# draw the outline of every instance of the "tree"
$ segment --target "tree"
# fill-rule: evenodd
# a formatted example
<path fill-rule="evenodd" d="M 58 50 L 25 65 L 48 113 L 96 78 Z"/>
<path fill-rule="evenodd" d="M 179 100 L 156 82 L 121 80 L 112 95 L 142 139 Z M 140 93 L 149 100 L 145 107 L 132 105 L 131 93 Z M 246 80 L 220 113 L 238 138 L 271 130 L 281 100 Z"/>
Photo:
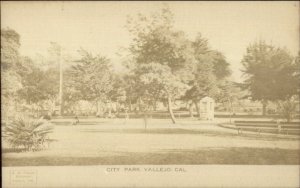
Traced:
<path fill-rule="evenodd" d="M 300 52 L 299 50 L 297 57 L 295 58 L 294 69 L 294 73 L 293 75 L 297 83 L 296 85 L 299 98 L 300 100 Z"/>
<path fill-rule="evenodd" d="M 11 29 L 7 28 L 5 29 L 1 29 L 1 88 L 2 108 L 2 112 L 3 117 L 9 117 L 7 116 L 15 114 L 15 109 L 17 97 L 17 93 L 20 88 L 22 88 L 20 72 L 21 67 L 19 50 L 20 46 L 20 35 L 15 31 Z"/>
<path fill-rule="evenodd" d="M 19 61 L 20 56 L 19 52 L 20 44 L 20 35 L 15 31 L 11 29 L 7 28 L 8 29 L 1 29 L 1 70 L 5 71 L 15 67 L 16 65 Z"/>
<path fill-rule="evenodd" d="M 128 19 L 127 27 L 133 38 L 132 44 L 130 45 L 129 50 L 133 57 L 133 64 L 134 62 L 133 71 L 138 81 L 140 99 L 145 101 L 149 95 L 149 93 L 155 93 L 159 91 L 164 100 L 166 100 L 168 105 L 168 109 L 172 122 L 176 123 L 172 108 L 172 101 L 184 93 L 188 86 L 187 82 L 192 79 L 193 74 L 189 74 L 193 68 L 194 60 L 192 54 L 192 47 L 190 42 L 185 37 L 183 32 L 177 31 L 173 28 L 173 16 L 171 11 L 167 8 L 163 8 L 160 13 L 155 14 L 150 17 L 147 17 L 139 14 L 137 20 Z"/>
<path fill-rule="evenodd" d="M 257 100 L 262 102 L 263 106 L 263 115 L 267 114 L 266 113 L 266 109 L 268 101 L 284 100 L 288 99 L 297 92 L 297 81 L 293 75 L 295 70 L 294 69 L 293 60 L 292 56 L 288 53 L 286 49 L 277 48 L 262 41 L 251 45 L 247 48 L 247 51 L 242 60 L 243 67 L 244 67 L 243 71 L 246 78 L 243 85 L 243 89 L 249 90 L 252 100 Z"/>
<path fill-rule="evenodd" d="M 1 80 L 2 86 L 1 88 L 2 92 L 2 96 L 6 97 L 13 96 L 16 92 L 21 86 L 20 81 L 20 76 L 18 75 L 17 66 L 20 59 L 19 51 L 20 45 L 20 38 L 19 34 L 15 31 L 10 29 L 1 29 L 1 74 L 2 72 Z"/>
<path fill-rule="evenodd" d="M 293 118 L 297 111 L 297 103 L 300 103 L 296 100 L 294 99 L 297 97 L 292 97 L 286 100 L 281 100 L 277 101 L 277 103 L 278 109 L 280 113 L 287 121 L 288 122 L 292 121 Z"/>
<path fill-rule="evenodd" d="M 235 83 L 231 81 L 226 80 L 222 80 L 224 81 L 219 82 L 219 87 L 218 85 L 219 90 L 217 95 L 216 96 L 216 101 L 225 104 L 227 110 L 228 108 L 230 112 L 230 124 L 231 122 L 231 117 L 234 113 L 234 111 L 233 104 L 243 97 L 244 94 L 242 93 L 240 87 Z"/>
<path fill-rule="evenodd" d="M 19 96 L 23 99 L 29 104 L 37 103 L 38 102 L 42 100 L 46 99 L 44 93 L 41 82 L 44 77 L 45 76 L 43 71 L 36 67 L 32 66 L 31 71 L 27 74 L 23 76 L 23 78 L 22 82 L 23 88 L 18 91 Z"/>
<path fill-rule="evenodd" d="M 214 96 L 217 90 L 217 85 L 216 78 L 212 71 L 213 71 L 212 64 L 204 61 L 205 62 L 198 63 L 195 72 L 194 71 L 195 76 L 194 81 L 190 82 L 191 88 L 186 92 L 185 97 L 192 100 L 195 105 L 197 112 L 199 119 L 200 117 L 200 109 L 199 102 L 202 98 L 206 96 L 210 96 L 210 97 Z"/>
<path fill-rule="evenodd" d="M 22 79 L 21 84 L 22 84 L 22 88 L 18 90 L 18 98 L 23 101 L 30 106 L 33 111 L 34 106 L 38 107 L 38 108 L 50 110 L 52 112 L 53 112 L 59 89 L 59 71 L 54 67 L 52 67 L 45 69 L 41 66 L 40 66 L 39 62 L 34 61 L 26 57 L 27 58 L 22 58 L 22 62 L 23 70 L 19 73 Z"/>
<path fill-rule="evenodd" d="M 226 60 L 224 56 L 219 52 L 211 49 L 208 45 L 208 40 L 202 37 L 199 33 L 195 40 L 192 42 L 193 52 L 196 62 L 195 67 L 192 72 L 194 76 L 193 80 L 189 82 L 190 89 L 186 93 L 182 99 L 189 102 L 190 114 L 192 117 L 192 101 L 196 107 L 197 113 L 200 119 L 200 109 L 199 102 L 203 97 L 208 96 L 215 98 L 219 89 L 219 83 L 229 75 L 230 75 L 229 64 Z"/>
<path fill-rule="evenodd" d="M 66 72 L 66 82 L 65 84 L 68 89 L 68 93 L 64 93 L 69 100 L 84 100 L 96 103 L 98 108 L 98 102 L 110 99 L 108 94 L 113 88 L 112 82 L 113 78 L 111 71 L 111 66 L 109 61 L 106 57 L 98 56 L 100 55 L 94 56 L 90 53 L 84 50 L 80 50 L 81 59 L 77 60 L 75 65 L 72 65 L 70 69 Z"/>

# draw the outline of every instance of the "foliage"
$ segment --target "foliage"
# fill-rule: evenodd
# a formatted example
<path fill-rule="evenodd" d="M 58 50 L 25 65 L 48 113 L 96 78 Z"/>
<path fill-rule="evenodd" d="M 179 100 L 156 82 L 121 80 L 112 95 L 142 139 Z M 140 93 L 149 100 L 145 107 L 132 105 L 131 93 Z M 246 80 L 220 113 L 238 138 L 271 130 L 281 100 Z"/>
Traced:
<path fill-rule="evenodd" d="M 296 94 L 297 85 L 297 81 L 293 75 L 295 71 L 293 63 L 293 59 L 289 53 L 284 49 L 276 48 L 261 41 L 249 46 L 245 55 L 242 61 L 244 68 L 243 72 L 247 77 L 244 83 L 244 89 L 248 89 L 253 100 L 266 101 L 284 100 L 291 97 L 292 95 Z"/>
<path fill-rule="evenodd" d="M 147 96 L 151 98 L 160 97 L 161 99 L 165 99 L 171 96 L 174 98 L 177 96 L 179 96 L 183 95 L 185 90 L 187 89 L 187 85 L 183 83 L 181 79 L 177 76 L 171 73 L 170 67 L 165 65 L 163 65 L 156 63 L 151 63 L 147 64 L 143 64 L 139 65 L 136 71 L 136 75 L 138 79 L 138 83 L 140 86 L 140 95 L 146 97 L 148 97 Z"/>
<path fill-rule="evenodd" d="M 45 68 L 39 65 L 38 62 L 32 60 L 26 57 L 26 61 L 23 62 L 23 66 L 27 68 L 23 70 L 21 75 L 22 79 L 22 88 L 18 90 L 18 98 L 27 104 L 21 106 L 26 106 L 31 109 L 31 113 L 35 113 L 34 108 L 39 109 L 46 109 L 53 113 L 54 108 L 54 104 L 57 97 L 59 85 L 58 86 L 59 78 L 59 73 L 56 67 L 49 67 Z M 37 115 L 36 113 L 31 115 Z"/>
<path fill-rule="evenodd" d="M 294 75 L 293 75 L 295 78 L 297 82 L 296 86 L 297 88 L 298 95 L 300 96 L 300 52 L 299 50 L 297 57 L 295 58 L 294 69 Z"/>
<path fill-rule="evenodd" d="M 19 60 L 19 56 L 20 40 L 20 35 L 15 31 L 11 29 L 7 28 L 8 29 L 1 29 L 1 70 L 6 70 L 12 68 L 16 65 Z"/>
<path fill-rule="evenodd" d="M 229 102 L 230 103 L 235 102 L 242 98 L 244 94 L 243 94 L 241 90 L 236 83 L 227 80 L 223 80 L 225 81 L 219 82 L 219 88 L 218 93 L 216 96 L 216 100 L 219 102 L 225 103 Z"/>
<path fill-rule="evenodd" d="M 297 103 L 298 103 L 295 99 L 295 97 L 290 98 L 292 99 L 285 100 L 281 100 L 277 101 L 278 109 L 279 113 L 287 120 L 287 122 L 293 121 L 292 120 L 297 111 Z"/>
<path fill-rule="evenodd" d="M 136 20 L 128 19 L 127 27 L 129 31 L 133 36 L 133 41 L 129 49 L 133 57 L 133 61 L 134 65 L 132 70 L 137 80 L 136 86 L 140 89 L 137 91 L 142 98 L 142 100 L 149 100 L 147 99 L 157 100 L 157 96 L 161 97 L 165 100 L 168 99 L 169 110 L 173 122 L 175 122 L 170 105 L 170 101 L 179 95 L 182 95 L 187 88 L 188 81 L 193 80 L 193 75 L 189 73 L 192 72 L 194 60 L 192 54 L 193 52 L 191 44 L 182 31 L 176 31 L 173 27 L 173 15 L 169 8 L 163 8 L 160 12 L 148 17 L 139 14 Z"/>
<path fill-rule="evenodd" d="M 2 95 L 7 98 L 15 96 L 16 93 L 18 89 L 22 87 L 20 75 L 18 73 L 18 63 L 20 60 L 19 50 L 20 44 L 20 37 L 18 33 L 13 30 L 9 29 L 1 29 L 1 74 L 3 74 L 1 77 L 1 87 Z"/>
<path fill-rule="evenodd" d="M 124 75 L 114 74 L 112 74 L 111 77 L 111 82 L 112 88 L 109 92 L 107 96 L 107 100 L 108 99 L 112 101 L 120 103 L 124 103 L 127 99 L 126 92 L 126 84 L 127 84 L 125 80 L 124 79 Z"/>
<path fill-rule="evenodd" d="M 22 147 L 27 151 L 41 149 L 45 142 L 50 140 L 47 139 L 47 135 L 52 132 L 53 127 L 48 124 L 40 119 L 41 120 L 33 120 L 21 118 L 15 120 L 4 127 L 4 129 L 3 133 L 4 137 L 13 148 L 17 148 Z"/>
<path fill-rule="evenodd" d="M 18 89 L 22 88 L 21 79 L 22 79 L 19 73 L 20 65 L 19 61 L 20 61 L 19 49 L 20 45 L 20 37 L 18 33 L 11 29 L 7 28 L 5 29 L 1 29 L 1 84 L 2 118 L 7 118 L 15 113 L 15 106 L 17 99 L 18 101 L 17 95 Z"/>
<path fill-rule="evenodd" d="M 186 91 L 185 95 L 181 98 L 189 103 L 190 109 L 190 114 L 192 114 L 192 102 L 195 104 L 199 118 L 200 118 L 200 110 L 198 102 L 204 97 L 208 96 L 210 97 L 217 98 L 223 90 L 220 87 L 222 82 L 230 75 L 229 64 L 226 60 L 222 53 L 211 49 L 208 45 L 208 40 L 200 35 L 202 34 L 198 34 L 195 40 L 191 42 L 193 49 L 193 55 L 195 59 L 195 64 L 191 73 L 195 78 L 188 83 L 190 88 Z"/>
<path fill-rule="evenodd" d="M 65 96 L 70 100 L 85 100 L 89 101 L 106 100 L 108 99 L 108 93 L 113 89 L 112 82 L 113 78 L 111 70 L 110 62 L 107 58 L 99 56 L 94 56 L 86 51 L 81 49 L 81 59 L 77 60 L 75 65 L 72 65 L 70 69 L 66 72 L 65 85 L 69 89 Z"/>
<path fill-rule="evenodd" d="M 231 72 L 229 68 L 229 64 L 226 60 L 225 56 L 220 52 L 216 50 L 213 50 L 209 47 L 208 40 L 202 36 L 199 32 L 194 41 L 192 41 L 192 45 L 194 52 L 194 56 L 198 64 L 204 63 L 209 64 L 213 67 L 211 67 L 212 74 L 219 80 L 223 79 L 227 77 L 231 74 Z M 194 72 L 197 73 L 197 72 L 198 71 Z"/>
<path fill-rule="evenodd" d="M 41 70 L 40 68 L 36 67 L 31 67 L 31 72 L 23 76 L 22 85 L 23 83 L 23 88 L 18 91 L 20 97 L 26 100 L 26 102 L 30 104 L 35 103 L 37 103 L 43 100 L 52 99 L 56 97 L 58 89 L 58 73 L 55 69 Z"/>
<path fill-rule="evenodd" d="M 221 52 L 217 51 L 211 51 L 210 54 L 212 56 L 213 62 L 212 60 L 213 68 L 213 74 L 216 76 L 217 80 L 221 80 L 226 78 L 227 77 L 231 75 L 231 70 L 229 68 L 229 63 L 227 62 L 225 57 Z"/>
<path fill-rule="evenodd" d="M 213 73 L 213 65 L 208 61 L 203 60 L 205 61 L 198 63 L 194 74 L 195 74 L 195 79 L 189 83 L 192 87 L 186 92 L 185 98 L 190 99 L 194 101 L 198 101 L 202 98 L 206 96 L 210 96 L 211 97 L 215 96 L 216 93 L 218 88 L 217 87 L 217 82 L 216 77 Z"/>

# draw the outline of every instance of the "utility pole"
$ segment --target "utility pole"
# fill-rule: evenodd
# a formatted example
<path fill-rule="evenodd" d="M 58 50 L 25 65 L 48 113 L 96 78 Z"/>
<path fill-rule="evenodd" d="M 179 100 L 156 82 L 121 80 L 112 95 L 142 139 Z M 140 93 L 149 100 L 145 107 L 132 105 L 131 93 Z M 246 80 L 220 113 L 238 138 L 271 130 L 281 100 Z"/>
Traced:
<path fill-rule="evenodd" d="M 63 114 L 63 70 L 61 56 L 61 47 L 59 47 L 59 63 L 60 73 L 59 92 L 59 115 L 62 116 Z"/>

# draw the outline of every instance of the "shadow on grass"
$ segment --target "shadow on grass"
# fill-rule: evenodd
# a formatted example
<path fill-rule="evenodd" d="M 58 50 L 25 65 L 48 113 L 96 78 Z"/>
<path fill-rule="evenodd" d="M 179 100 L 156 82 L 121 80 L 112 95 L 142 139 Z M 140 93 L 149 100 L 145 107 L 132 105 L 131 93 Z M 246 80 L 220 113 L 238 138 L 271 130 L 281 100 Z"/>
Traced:
<path fill-rule="evenodd" d="M 201 150 L 165 150 L 153 153 L 143 153 L 129 152 L 119 153 L 113 156 L 97 157 L 29 157 L 19 158 L 3 157 L 2 162 L 2 166 L 55 166 L 78 165 L 169 165 L 212 164 L 249 165 L 296 165 L 300 164 L 299 159 L 299 150 L 276 149 L 264 148 L 208 148 Z"/>
<path fill-rule="evenodd" d="M 17 153 L 26 152 L 26 150 L 23 146 L 23 148 L 2 148 L 1 150 L 2 154 L 9 153 Z M 39 150 L 37 150 L 33 152 L 37 152 L 46 148 L 47 148 L 47 143 L 43 143 L 45 144 L 38 149 Z M 48 139 L 48 143 L 49 142 L 48 144 L 52 144 L 51 143 L 59 141 L 56 139 Z"/>
<path fill-rule="evenodd" d="M 225 132 L 210 130 L 190 130 L 182 128 L 168 128 L 152 129 L 154 128 L 148 129 L 137 129 L 131 128 L 133 129 L 81 129 L 80 132 L 91 133 L 117 133 L 124 134 L 122 133 L 129 134 L 177 134 L 196 135 L 200 135 L 216 137 L 245 138 L 243 139 L 256 140 L 274 141 L 277 140 L 298 140 L 300 139 L 285 137 L 287 138 L 281 137 L 277 137 L 277 135 L 268 135 L 250 134 L 246 134 L 238 135 L 237 133 L 229 132 Z"/>
<path fill-rule="evenodd" d="M 2 153 L 19 153 L 23 151 L 25 150 L 22 148 L 14 148 L 16 149 L 10 148 L 3 148 L 2 151 Z"/>

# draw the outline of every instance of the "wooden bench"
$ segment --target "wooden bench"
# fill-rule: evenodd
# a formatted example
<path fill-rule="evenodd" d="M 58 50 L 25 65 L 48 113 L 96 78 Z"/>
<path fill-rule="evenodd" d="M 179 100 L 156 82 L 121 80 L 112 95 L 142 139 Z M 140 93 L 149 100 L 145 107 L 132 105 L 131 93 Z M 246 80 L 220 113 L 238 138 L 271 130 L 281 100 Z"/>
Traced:
<path fill-rule="evenodd" d="M 235 121 L 235 127 L 237 128 L 238 132 L 238 134 L 242 134 L 243 131 L 252 131 L 257 132 L 260 134 L 261 132 L 268 133 L 284 134 L 288 135 L 290 134 L 295 135 L 299 135 L 300 133 L 300 124 L 299 122 L 287 123 L 282 122 L 278 123 L 273 121 Z"/>

